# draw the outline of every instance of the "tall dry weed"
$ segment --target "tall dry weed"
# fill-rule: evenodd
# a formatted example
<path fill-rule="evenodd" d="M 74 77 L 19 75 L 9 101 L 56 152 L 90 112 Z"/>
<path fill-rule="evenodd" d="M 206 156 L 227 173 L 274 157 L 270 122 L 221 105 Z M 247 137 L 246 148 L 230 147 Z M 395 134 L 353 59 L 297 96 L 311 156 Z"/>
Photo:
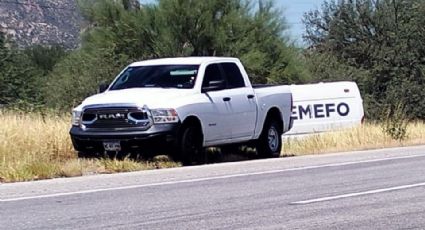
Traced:
<path fill-rule="evenodd" d="M 404 140 L 395 139 L 390 135 L 382 130 L 382 124 L 371 123 L 362 125 L 354 128 L 345 130 L 299 138 L 290 138 L 284 141 L 283 155 L 295 155 L 318 154 L 322 153 L 371 149 L 411 145 L 425 144 L 425 122 L 410 122 L 406 127 L 406 132 Z"/>
<path fill-rule="evenodd" d="M 76 154 L 74 150 L 69 136 L 70 118 L 68 115 L 61 116 L 53 113 L 49 114 L 9 112 L 0 110 L 0 182 L 6 182 L 23 181 L 61 177 L 79 176 L 89 174 L 103 173 L 124 172 L 156 168 L 145 162 L 140 162 L 128 159 L 121 161 L 107 159 L 95 159 L 89 160 L 77 159 Z M 159 166 L 163 168 L 180 166 L 174 162 L 170 162 Z"/>

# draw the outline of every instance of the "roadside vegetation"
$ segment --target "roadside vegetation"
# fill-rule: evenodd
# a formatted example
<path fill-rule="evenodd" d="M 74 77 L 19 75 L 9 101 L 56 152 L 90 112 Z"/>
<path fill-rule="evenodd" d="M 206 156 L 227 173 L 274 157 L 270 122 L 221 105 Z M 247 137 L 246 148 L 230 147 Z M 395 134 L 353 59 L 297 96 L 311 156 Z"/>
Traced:
<path fill-rule="evenodd" d="M 295 156 L 326 153 L 375 149 L 393 147 L 399 147 L 413 145 L 420 145 L 425 144 L 425 122 L 411 122 L 406 125 L 406 133 L 405 138 L 401 139 L 395 138 L 385 130 L 386 123 L 369 123 L 350 129 L 328 133 L 315 135 L 301 138 L 285 140 L 283 149 L 282 156 Z"/>
<path fill-rule="evenodd" d="M 159 156 L 152 159 L 141 159 L 127 158 L 118 160 L 109 158 L 95 159 L 78 159 L 76 153 L 73 149 L 68 133 L 70 117 L 66 116 L 56 115 L 52 112 L 47 114 L 14 112 L 0 112 L 0 160 L 0 182 L 12 182 L 36 180 L 63 177 L 72 177 L 86 175 L 136 171 L 175 167 L 180 167 L 182 163 L 171 161 L 167 156 Z M 379 124 L 368 124 L 352 129 L 310 137 L 304 139 L 285 141 L 282 156 L 288 156 L 326 153 L 331 152 L 370 149 L 411 145 L 425 144 L 425 122 L 410 122 L 406 128 L 407 134 L 403 140 L 395 139 L 385 131 L 383 123 Z M 243 153 L 231 153 L 219 161 L 232 161 L 250 159 Z M 217 151 L 211 151 L 210 155 L 218 154 Z"/>
<path fill-rule="evenodd" d="M 165 157 L 158 157 L 149 161 L 128 159 L 116 160 L 107 158 L 103 159 L 77 159 L 77 156 L 73 149 L 69 136 L 69 123 L 70 117 L 57 116 L 52 113 L 47 114 L 31 113 L 5 112 L 0 112 L 0 182 L 9 182 L 35 180 L 60 177 L 69 177 L 94 174 L 105 173 L 125 172 L 181 166 L 179 163 L 172 162 Z"/>

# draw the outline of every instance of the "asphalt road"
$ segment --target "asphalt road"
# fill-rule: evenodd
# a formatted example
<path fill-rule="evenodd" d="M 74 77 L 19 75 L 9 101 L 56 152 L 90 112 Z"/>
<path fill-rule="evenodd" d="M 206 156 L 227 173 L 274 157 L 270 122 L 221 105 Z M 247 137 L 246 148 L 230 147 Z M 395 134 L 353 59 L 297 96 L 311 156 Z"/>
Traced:
<path fill-rule="evenodd" d="M 111 175 L 89 176 L 85 177 L 0 185 L 0 229 L 425 229 L 425 146 L 325 155 L 251 161 Z"/>

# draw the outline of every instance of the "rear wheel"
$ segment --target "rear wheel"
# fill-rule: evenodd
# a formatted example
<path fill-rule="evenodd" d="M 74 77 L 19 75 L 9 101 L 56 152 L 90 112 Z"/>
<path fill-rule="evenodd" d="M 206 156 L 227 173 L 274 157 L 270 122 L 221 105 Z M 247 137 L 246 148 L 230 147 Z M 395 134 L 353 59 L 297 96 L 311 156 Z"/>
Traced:
<path fill-rule="evenodd" d="M 180 157 L 184 165 L 189 165 L 195 163 L 199 164 L 205 162 L 205 153 L 202 147 L 202 132 L 200 128 L 194 125 L 188 125 L 184 126 L 182 130 L 178 148 L 180 153 Z"/>
<path fill-rule="evenodd" d="M 279 124 L 277 120 L 271 120 L 266 122 L 263 130 L 261 135 L 257 142 L 256 146 L 258 154 L 262 157 L 279 157 L 281 152 L 282 144 L 282 137 L 281 139 L 282 132 L 280 131 Z"/>

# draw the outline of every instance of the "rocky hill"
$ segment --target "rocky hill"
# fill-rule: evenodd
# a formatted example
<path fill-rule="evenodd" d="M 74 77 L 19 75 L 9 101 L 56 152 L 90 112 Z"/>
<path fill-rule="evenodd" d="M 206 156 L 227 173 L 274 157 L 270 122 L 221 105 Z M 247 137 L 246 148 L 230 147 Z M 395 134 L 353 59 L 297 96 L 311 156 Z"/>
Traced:
<path fill-rule="evenodd" d="M 78 46 L 82 19 L 77 7 L 76 0 L 0 0 L 0 30 L 5 33 L 8 37 L 21 47 L 25 47 L 34 44 L 50 45 L 53 44 L 61 44 L 68 48 L 74 48 Z"/>
<path fill-rule="evenodd" d="M 76 48 L 79 44 L 79 36 L 82 29 L 82 18 L 78 10 L 76 0 L 0 0 L 0 31 L 4 33 L 20 47 L 26 47 L 35 44 L 47 45 L 60 44 L 68 48 Z M 138 0 L 115 0 L 122 1 L 126 8 L 137 8 L 140 6 Z"/>

